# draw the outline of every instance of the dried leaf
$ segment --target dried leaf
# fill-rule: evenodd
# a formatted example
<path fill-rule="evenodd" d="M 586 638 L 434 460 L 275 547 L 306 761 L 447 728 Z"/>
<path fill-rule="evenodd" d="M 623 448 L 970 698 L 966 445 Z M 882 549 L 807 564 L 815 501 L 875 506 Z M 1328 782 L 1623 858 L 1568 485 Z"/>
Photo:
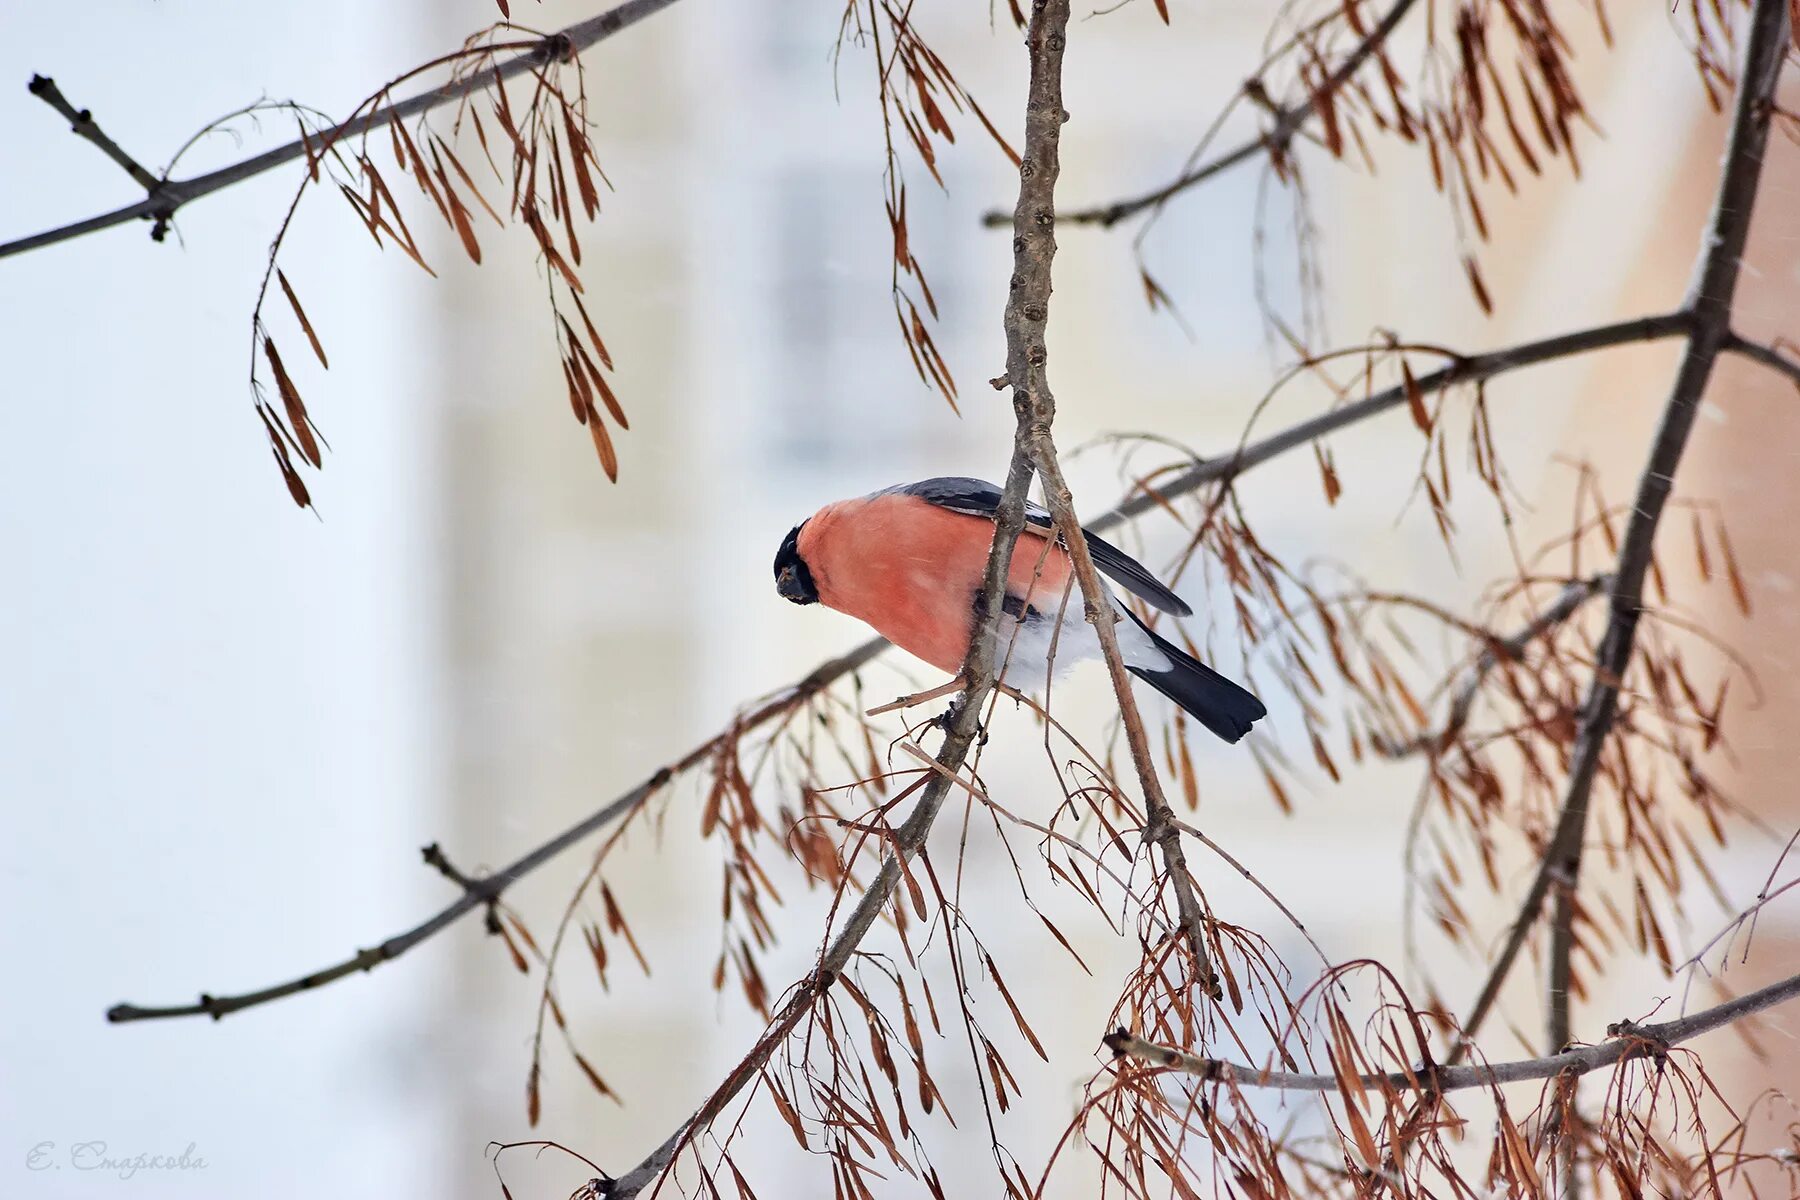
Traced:
<path fill-rule="evenodd" d="M 602 881 L 600 888 L 602 902 L 609 930 L 623 935 L 646 976 L 650 974 L 650 967 L 624 918 L 608 886 Z"/>
<path fill-rule="evenodd" d="M 321 467 L 322 460 L 317 442 L 310 429 L 308 415 L 293 382 L 287 373 L 272 339 L 265 335 L 263 341 L 265 355 L 275 377 L 290 427 L 304 457 L 315 468 Z"/>
<path fill-rule="evenodd" d="M 604 471 L 610 482 L 618 482 L 618 460 L 610 436 L 606 431 L 603 422 L 599 420 L 597 414 L 593 414 L 587 422 L 588 428 Z"/>
<path fill-rule="evenodd" d="M 458 197 L 452 193 L 447 195 L 453 225 L 466 252 L 474 263 L 479 264 L 481 260 L 481 250 L 468 217 L 467 210 Z"/>
<path fill-rule="evenodd" d="M 528 929 L 518 917 L 510 912 L 506 912 L 505 916 L 508 923 L 520 936 L 525 945 L 534 952 L 541 955 L 541 951 Z"/>
<path fill-rule="evenodd" d="M 588 168 L 587 160 L 591 152 L 591 146 L 584 132 L 578 128 L 575 114 L 571 107 L 565 104 L 562 110 L 577 188 L 586 217 L 590 221 L 594 219 L 599 209 L 598 192 Z"/>
<path fill-rule="evenodd" d="M 809 1144 L 800 1117 L 780 1088 L 766 1073 L 764 1077 L 768 1085 L 768 1092 L 778 1112 L 791 1129 L 801 1149 L 809 1149 Z"/>
<path fill-rule="evenodd" d="M 984 954 L 983 958 L 997 989 L 1010 1010 L 1018 1027 L 1040 1058 L 1048 1062 L 1047 1054 L 1005 985 L 991 956 Z"/>
<path fill-rule="evenodd" d="M 596 967 L 598 977 L 603 988 L 607 987 L 606 971 L 608 958 L 602 937 L 597 927 L 584 924 L 583 933 Z"/>
<path fill-rule="evenodd" d="M 521 973 L 529 973 L 529 965 L 525 957 L 508 932 L 504 924 L 498 924 L 490 927 L 492 931 L 499 934 L 509 954 L 514 967 Z"/>
<path fill-rule="evenodd" d="M 1330 457 L 1316 442 L 1314 446 L 1315 457 L 1320 469 L 1325 495 L 1328 505 L 1334 505 L 1341 494 L 1341 485 Z"/>
<path fill-rule="evenodd" d="M 275 457 L 284 482 L 297 506 L 305 508 L 310 506 L 310 495 L 302 480 L 289 462 L 283 455 L 276 453 Z"/>
<path fill-rule="evenodd" d="M 1424 400 L 1423 393 L 1403 356 L 1400 363 L 1403 385 L 1410 411 L 1415 424 L 1421 432 L 1429 435 L 1432 431 L 1432 420 Z"/>
<path fill-rule="evenodd" d="M 1742 614 L 1748 616 L 1751 611 L 1750 599 L 1723 521 L 1716 521 L 1715 526 L 1715 534 L 1724 564 L 1729 584 L 1738 608 Z"/>
<path fill-rule="evenodd" d="M 1476 300 L 1483 313 L 1490 316 L 1494 313 L 1493 303 L 1475 258 L 1466 254 L 1463 261 L 1466 273 Z"/>
<path fill-rule="evenodd" d="M 322 366 L 328 369 L 329 364 L 319 338 L 301 306 L 295 293 L 282 271 L 278 268 L 276 273 L 278 281 L 312 347 Z"/>
<path fill-rule="evenodd" d="M 488 202 L 448 145 L 440 138 L 434 137 L 434 160 L 441 149 L 442 158 L 447 160 L 477 200 L 498 226 L 504 228 L 506 222 Z"/>
<path fill-rule="evenodd" d="M 578 293 L 572 297 L 599 362 L 610 371 L 614 368 L 613 361 L 585 308 Z"/>
<path fill-rule="evenodd" d="M 612 1099 L 616 1102 L 621 1102 L 619 1096 L 607 1085 L 594 1068 L 579 1052 L 571 1051 L 577 1065 L 597 1092 L 603 1097 Z"/>
<path fill-rule="evenodd" d="M 1264 780 L 1279 810 L 1285 815 L 1291 815 L 1294 810 L 1289 796 L 1272 769 L 1265 764 L 1262 769 Z"/>
<path fill-rule="evenodd" d="M 572 410 L 579 423 L 586 425 L 592 405 L 588 382 L 576 363 L 569 359 L 564 359 L 562 363 L 568 388 Z"/>

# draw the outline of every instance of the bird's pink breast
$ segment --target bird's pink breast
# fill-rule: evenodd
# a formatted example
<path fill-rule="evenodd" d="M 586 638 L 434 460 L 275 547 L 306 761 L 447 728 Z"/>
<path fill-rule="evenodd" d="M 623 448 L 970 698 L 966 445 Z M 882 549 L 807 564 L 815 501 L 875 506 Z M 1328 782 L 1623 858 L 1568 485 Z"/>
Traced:
<path fill-rule="evenodd" d="M 956 674 L 965 658 L 973 627 L 973 602 L 981 582 L 995 526 L 988 519 L 949 511 L 910 495 L 881 495 L 828 505 L 805 524 L 797 547 L 812 573 L 822 604 L 864 621 L 895 644 L 946 673 Z M 1061 604 L 1071 568 L 1066 553 L 1053 545 L 1045 555 L 1046 539 L 1028 530 L 1017 542 L 1010 570 L 1008 592 L 1030 596 L 1033 606 L 1054 611 Z"/>

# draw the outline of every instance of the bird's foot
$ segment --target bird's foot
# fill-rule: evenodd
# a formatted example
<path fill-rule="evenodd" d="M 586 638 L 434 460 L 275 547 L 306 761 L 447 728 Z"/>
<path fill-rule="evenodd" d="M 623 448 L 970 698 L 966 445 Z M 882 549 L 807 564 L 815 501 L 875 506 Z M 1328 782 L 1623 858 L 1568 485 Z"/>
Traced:
<path fill-rule="evenodd" d="M 937 717 L 932 719 L 928 724 L 940 728 L 948 737 L 959 718 L 965 701 L 959 696 Z M 976 745 L 984 748 L 988 741 L 989 735 L 986 725 L 978 721 L 976 728 Z"/>

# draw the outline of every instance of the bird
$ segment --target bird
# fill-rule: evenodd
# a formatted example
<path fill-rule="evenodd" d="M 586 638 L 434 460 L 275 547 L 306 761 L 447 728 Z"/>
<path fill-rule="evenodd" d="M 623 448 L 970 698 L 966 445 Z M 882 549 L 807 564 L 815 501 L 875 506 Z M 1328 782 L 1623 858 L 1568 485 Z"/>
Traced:
<path fill-rule="evenodd" d="M 1001 490 L 991 483 L 969 477 L 937 477 L 827 504 L 787 533 L 773 561 L 778 594 L 796 605 L 820 604 L 864 622 L 897 646 L 940 670 L 958 676 L 969 648 Z M 1042 506 L 1028 502 L 1025 527 L 1015 545 L 997 635 L 997 658 L 1006 663 L 1000 680 L 1015 688 L 1035 688 L 1074 663 L 1102 655 L 1097 632 L 1085 621 L 1081 596 L 1066 594 L 1074 570 L 1067 551 L 1053 540 L 1051 516 Z M 1267 711 L 1259 698 L 1157 634 L 1113 595 L 1118 645 L 1126 667 L 1227 742 L 1237 743 Z M 1122 587 L 1161 611 L 1187 617 L 1192 610 L 1140 563 L 1091 532 L 1086 543 L 1096 568 Z"/>

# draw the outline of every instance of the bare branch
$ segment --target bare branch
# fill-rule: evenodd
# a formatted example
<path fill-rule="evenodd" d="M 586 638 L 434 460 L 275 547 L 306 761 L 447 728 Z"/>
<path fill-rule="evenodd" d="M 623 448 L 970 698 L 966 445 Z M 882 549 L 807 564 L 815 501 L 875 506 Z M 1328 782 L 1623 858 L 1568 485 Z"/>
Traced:
<path fill-rule="evenodd" d="M 1408 392 L 1401 384 L 1295 424 L 1255 443 L 1243 444 L 1235 453 L 1203 461 L 1157 485 L 1155 494 L 1135 497 L 1087 526 L 1098 533 L 1157 507 L 1168 498 L 1187 494 L 1208 483 L 1229 479 L 1290 450 L 1307 445 L 1324 436 L 1406 403 Z M 1459 358 L 1437 370 L 1418 377 L 1414 382 L 1421 394 L 1430 394 L 1461 384 L 1480 382 L 1516 369 L 1622 344 L 1657 340 L 1686 333 L 1694 320 L 1688 311 L 1643 317 L 1546 338 L 1496 351 Z"/>
<path fill-rule="evenodd" d="M 396 958 L 588 836 L 636 811 L 668 782 L 717 753 L 722 733 L 483 881 L 481 894 L 468 894 L 414 928 L 319 971 L 254 992 L 222 997 L 205 995 L 195 1004 L 155 1007 L 121 1004 L 107 1011 L 114 1022 L 202 1015 L 215 1018 L 329 984 Z M 1207 460 L 1158 485 L 1155 496 L 1140 495 L 1086 523 L 1086 528 L 1101 533 L 1210 483 L 1230 479 L 1329 434 L 1403 405 L 1407 392 L 1397 386 L 1241 446 L 1235 453 Z M 1422 393 L 1432 393 L 1462 383 L 1478 382 L 1517 369 L 1596 350 L 1684 334 L 1690 319 L 1683 312 L 1616 323 L 1460 359 L 1415 381 Z M 890 646 L 884 639 L 874 637 L 843 656 L 825 662 L 796 684 L 741 718 L 733 727 L 741 733 L 756 730 L 874 659 Z"/>
<path fill-rule="evenodd" d="M 327 144 L 356 133 L 369 133 L 467 96 L 542 66 L 550 54 L 573 56 L 671 5 L 676 0 L 626 0 L 613 8 L 545 37 L 537 48 L 489 68 L 357 118 L 313 139 Z M 221 169 L 185 180 L 156 181 L 149 198 L 100 215 L 0 245 L 0 259 L 139 219 L 152 219 L 165 224 L 182 205 L 307 155 L 307 140 L 298 139 Z"/>
<path fill-rule="evenodd" d="M 1055 400 L 1047 389 L 1028 396 L 1034 417 L 1033 455 L 1039 475 L 1044 480 L 1044 495 L 1082 591 L 1086 620 L 1094 627 L 1102 648 L 1135 769 L 1145 800 L 1147 818 L 1142 838 L 1160 847 L 1180 917 L 1180 928 L 1193 959 L 1195 980 L 1209 997 L 1217 1001 L 1224 995 L 1205 945 L 1206 917 L 1186 862 L 1177 821 L 1162 788 L 1130 680 L 1118 646 L 1115 625 L 1118 618 L 1110 592 L 1100 580 L 1089 552 L 1085 533 L 1075 515 L 1072 495 L 1062 472 L 1050 430 Z"/>
<path fill-rule="evenodd" d="M 161 187 L 162 181 L 143 167 L 103 132 L 89 110 L 77 110 L 63 95 L 52 78 L 34 74 L 27 89 L 71 122 L 71 131 L 91 142 L 149 192 L 153 194 Z"/>
<path fill-rule="evenodd" d="M 1631 1058 L 1659 1056 L 1670 1048 L 1800 995 L 1800 975 L 1795 975 L 1752 993 L 1680 1019 L 1644 1026 L 1625 1020 L 1608 1027 L 1608 1041 L 1595 1045 L 1574 1047 L 1546 1057 L 1491 1064 L 1433 1067 L 1425 1065 L 1411 1073 L 1395 1072 L 1357 1076 L 1362 1086 L 1386 1090 L 1443 1092 L 1590 1073 Z M 1338 1092 L 1344 1083 L 1341 1076 L 1268 1070 L 1190 1054 L 1181 1050 L 1152 1043 L 1119 1029 L 1102 1040 L 1115 1055 L 1213 1080 L 1230 1080 L 1239 1085 L 1298 1091 Z"/>
<path fill-rule="evenodd" d="M 1373 739 L 1375 751 L 1386 757 L 1398 758 L 1420 753 L 1438 754 L 1451 745 L 1466 725 L 1481 687 L 1490 673 L 1502 662 L 1516 661 L 1533 642 L 1571 618 L 1586 602 L 1610 586 L 1612 578 L 1609 574 L 1569 582 L 1552 604 L 1524 627 L 1509 637 L 1493 639 L 1479 655 L 1455 693 L 1444 726 L 1438 731 L 1424 733 L 1404 744 L 1390 745 L 1377 737 Z"/>
<path fill-rule="evenodd" d="M 1304 100 L 1276 110 L 1274 124 L 1269 130 L 1183 174 L 1165 186 L 1142 195 L 1091 208 L 1075 210 L 1059 217 L 1065 223 L 1111 225 L 1162 203 L 1177 194 L 1252 159 L 1265 151 L 1278 155 L 1285 154 L 1291 142 L 1315 112 L 1318 102 L 1335 94 L 1383 44 L 1417 1 L 1398 0 L 1317 89 Z M 984 215 L 983 223 L 990 226 L 1003 225 L 1006 215 L 996 210 Z"/>
<path fill-rule="evenodd" d="M 920 800 L 898 831 L 879 871 L 814 969 L 800 982 L 753 1048 L 696 1112 L 647 1157 L 606 1191 L 609 1200 L 628 1200 L 656 1181 L 682 1151 L 761 1071 L 769 1058 L 846 966 L 900 882 L 906 862 L 918 854 L 980 728 L 980 712 L 996 684 L 997 633 L 1014 546 L 1024 527 L 1024 505 L 1031 478 L 1031 440 L 1039 414 L 1026 397 L 1048 393 L 1042 331 L 1049 304 L 1054 253 L 1054 188 L 1059 171 L 1058 150 L 1063 113 L 1061 75 L 1070 0 L 1036 0 L 1027 39 L 1031 63 L 1019 195 L 1015 215 L 1013 283 L 1004 313 L 1009 381 L 1018 425 L 1006 483 L 995 516 L 995 533 L 986 566 L 970 648 L 961 673 L 969 684 L 956 704 L 933 775 Z"/>
<path fill-rule="evenodd" d="M 1048 313 L 1044 306 L 1023 305 L 1016 313 L 1008 307 L 1008 346 L 1028 347 L 1031 387 L 1019 389 L 1019 375 L 1009 361 L 1009 376 L 1022 432 L 1029 427 L 1031 457 L 1044 486 L 1045 498 L 1081 589 L 1086 620 L 1095 629 L 1109 672 L 1134 765 L 1145 798 L 1148 817 L 1143 837 L 1161 848 L 1180 916 L 1180 928 L 1193 958 L 1196 981 L 1216 1001 L 1223 995 L 1205 946 L 1205 916 L 1188 869 L 1173 815 L 1160 783 L 1130 679 L 1118 647 L 1115 624 L 1118 619 L 1111 593 L 1099 578 L 1058 459 L 1052 432 L 1056 403 L 1043 372 L 1043 336 Z M 1038 229 L 1041 240 L 1053 254 L 1055 215 L 1046 189 L 1044 208 L 1026 211 L 1023 191 L 1014 219 L 1016 235 L 1030 224 Z M 1047 151 L 1041 158 L 1028 153 L 1022 172 L 1028 167 L 1054 180 L 1059 171 L 1054 128 L 1040 140 Z M 1058 95 L 1044 97 L 1042 109 L 1035 95 L 1026 120 L 1058 126 L 1065 118 Z"/>
<path fill-rule="evenodd" d="M 1631 657 L 1654 536 L 1714 362 L 1731 341 L 1730 317 L 1772 117 L 1772 98 L 1786 47 L 1788 13 L 1787 0 L 1756 0 L 1733 121 L 1715 203 L 1692 290 L 1681 311 L 1689 323 L 1687 346 L 1633 505 L 1611 590 L 1611 617 L 1598 654 L 1593 680 L 1583 706 L 1562 811 L 1516 920 L 1472 1010 L 1450 1060 L 1456 1062 L 1489 1013 L 1552 886 L 1557 886 L 1550 961 L 1550 1043 L 1555 1047 L 1568 1040 L 1568 994 L 1573 901 L 1591 792 L 1602 750 L 1616 714 L 1619 689 Z"/>
<path fill-rule="evenodd" d="M 661 768 L 635 787 L 497 872 L 468 882 L 464 895 L 419 925 L 316 972 L 257 991 L 229 996 L 202 995 L 195 1004 L 153 1007 L 122 1003 L 108 1010 L 106 1019 L 115 1023 L 150 1019 L 203 1015 L 216 1018 L 330 984 L 349 975 L 370 970 L 396 958 L 447 927 L 461 916 L 498 898 L 512 884 L 613 821 L 630 816 L 677 777 L 715 755 L 730 731 L 699 745 L 678 761 Z M 781 692 L 733 724 L 737 732 L 754 729 L 784 714 L 874 658 L 887 644 L 877 639 L 821 666 L 797 684 Z"/>
<path fill-rule="evenodd" d="M 1800 361 L 1783 354 L 1779 344 L 1767 345 L 1747 339 L 1732 331 L 1726 338 L 1724 350 L 1740 355 L 1787 376 L 1800 389 Z"/>

